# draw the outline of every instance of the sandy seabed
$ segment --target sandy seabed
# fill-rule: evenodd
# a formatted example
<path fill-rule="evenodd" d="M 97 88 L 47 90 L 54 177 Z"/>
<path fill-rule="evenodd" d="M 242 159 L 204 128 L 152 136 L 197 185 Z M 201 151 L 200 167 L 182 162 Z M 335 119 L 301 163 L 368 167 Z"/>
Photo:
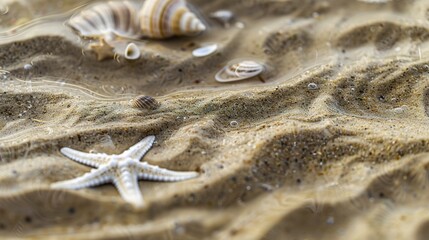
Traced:
<path fill-rule="evenodd" d="M 199 36 L 156 41 L 144 40 L 144 52 L 140 60 L 131 63 L 123 59 L 98 61 L 92 52 L 82 49 L 81 40 L 63 24 L 88 1 L 61 0 L 1 0 L 0 23 L 0 239 L 342 239 L 429 239 L 429 2 L 425 0 L 392 0 L 385 3 L 371 3 L 354 0 L 212 0 L 190 0 L 206 19 L 210 30 Z M 59 190 L 50 188 L 51 183 L 73 178 L 88 172 L 90 168 L 72 161 L 59 153 L 61 146 L 88 152 L 120 153 L 147 135 L 155 135 L 158 141 L 144 159 L 152 164 L 175 170 L 199 170 L 200 177 L 188 181 L 171 183 L 140 181 L 140 187 L 145 199 L 145 207 L 137 209 L 125 202 L 111 184 L 80 190 Z M 266 63 L 267 69 L 259 79 L 223 84 L 216 82 L 214 76 L 229 60 L 248 57 Z M 154 111 L 134 109 L 127 102 L 139 94 L 154 96 L 162 105 Z M 213 11 L 227 8 L 236 14 L 236 22 L 229 27 L 222 26 L 208 17 Z M 209 42 L 219 44 L 218 53 L 204 58 L 193 58 L 191 49 Z"/>

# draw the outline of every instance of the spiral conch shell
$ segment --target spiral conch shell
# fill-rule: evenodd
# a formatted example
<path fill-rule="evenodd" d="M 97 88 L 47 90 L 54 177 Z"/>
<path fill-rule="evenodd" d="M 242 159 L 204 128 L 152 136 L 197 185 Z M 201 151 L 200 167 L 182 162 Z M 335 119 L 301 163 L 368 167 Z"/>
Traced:
<path fill-rule="evenodd" d="M 189 8 L 185 0 L 145 0 L 141 4 L 129 1 L 111 1 L 96 5 L 72 17 L 68 23 L 82 38 L 97 38 L 101 37 L 109 40 L 118 36 L 124 38 L 136 39 L 137 38 L 151 38 L 160 39 L 178 36 L 194 35 L 206 30 L 206 26 Z"/>

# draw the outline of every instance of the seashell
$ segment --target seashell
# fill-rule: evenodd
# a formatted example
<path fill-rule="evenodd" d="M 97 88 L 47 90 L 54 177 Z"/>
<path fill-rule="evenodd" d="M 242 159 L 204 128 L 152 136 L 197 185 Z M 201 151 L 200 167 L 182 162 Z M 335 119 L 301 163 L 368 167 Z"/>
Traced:
<path fill-rule="evenodd" d="M 126 48 L 125 50 L 124 57 L 128 60 L 136 60 L 141 57 L 141 52 L 139 48 L 136 44 L 132 43 L 129 43 Z"/>
<path fill-rule="evenodd" d="M 210 14 L 210 17 L 214 19 L 224 26 L 225 27 L 229 27 L 231 23 L 234 19 L 235 18 L 234 13 L 228 10 L 219 10 Z"/>
<path fill-rule="evenodd" d="M 140 27 L 144 35 L 145 36 L 151 38 L 166 38 L 174 36 L 193 35 L 197 34 L 206 30 L 206 27 L 200 19 L 189 9 L 185 0 L 146 0 L 141 8 L 139 17 L 140 19 Z"/>
<path fill-rule="evenodd" d="M 68 25 L 79 34 L 82 38 L 98 38 L 102 37 L 109 41 L 116 36 L 134 39 L 142 37 L 139 27 L 139 19 L 138 14 L 139 4 L 128 1 L 108 1 L 110 2 L 95 5 L 74 16 L 68 21 Z"/>
<path fill-rule="evenodd" d="M 216 44 L 211 44 L 200 48 L 194 49 L 192 53 L 194 57 L 203 57 L 208 56 L 216 52 L 218 48 L 218 45 Z"/>
<path fill-rule="evenodd" d="M 112 1 L 95 5 L 72 17 L 68 22 L 69 26 L 77 32 L 82 38 L 97 38 L 102 37 L 108 40 L 117 37 L 133 39 L 145 37 L 161 39 L 176 36 L 193 35 L 205 31 L 206 27 L 203 23 L 189 8 L 185 0 L 146 0 L 139 4 L 128 1 Z"/>
<path fill-rule="evenodd" d="M 142 95 L 140 96 L 139 96 L 130 101 L 131 106 L 135 108 L 151 110 L 153 110 L 157 109 L 160 105 L 153 97 L 149 96 Z"/>
<path fill-rule="evenodd" d="M 265 69 L 264 65 L 258 62 L 251 60 L 243 60 L 241 61 L 235 61 L 231 63 L 226 66 L 215 75 L 216 81 L 221 82 L 230 82 L 248 79 L 257 76 L 262 73 Z"/>

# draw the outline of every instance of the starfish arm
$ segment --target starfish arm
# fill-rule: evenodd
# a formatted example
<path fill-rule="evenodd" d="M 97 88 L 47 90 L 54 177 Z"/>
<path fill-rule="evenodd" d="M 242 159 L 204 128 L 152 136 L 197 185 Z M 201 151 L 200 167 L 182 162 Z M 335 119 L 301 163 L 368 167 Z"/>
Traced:
<path fill-rule="evenodd" d="M 96 169 L 94 169 L 90 172 L 83 175 L 83 176 L 68 180 L 57 182 L 52 184 L 51 187 L 54 188 L 77 189 L 78 189 L 95 186 L 103 184 L 112 181 L 112 176 L 110 171 L 111 167 L 110 165 L 106 165 Z"/>
<path fill-rule="evenodd" d="M 189 179 L 197 177 L 199 175 L 198 172 L 190 171 L 174 171 L 166 169 L 151 165 L 146 162 L 141 163 L 139 162 L 137 166 L 139 170 L 139 179 L 151 180 L 156 181 L 180 181 Z"/>
<path fill-rule="evenodd" d="M 113 182 L 118 190 L 123 199 L 132 204 L 136 206 L 142 206 L 144 203 L 142 195 L 139 187 L 138 180 L 138 172 L 137 172 L 134 164 L 130 164 L 130 160 L 122 164 L 119 164 L 119 168 L 113 180 Z"/>
<path fill-rule="evenodd" d="M 100 41 L 100 43 L 94 44 L 90 44 L 90 48 L 97 56 L 97 60 L 100 61 L 107 59 L 110 59 L 114 57 L 114 48 L 111 46 L 109 44 L 106 40 L 105 38 L 101 38 Z"/>
<path fill-rule="evenodd" d="M 152 146 L 155 139 L 155 136 L 147 136 L 139 142 L 128 149 L 121 154 L 119 156 L 127 158 L 131 158 L 136 160 L 137 161 L 141 159 L 149 150 Z"/>
<path fill-rule="evenodd" d="M 108 160 L 109 155 L 100 153 L 94 154 L 81 152 L 73 149 L 64 147 L 60 150 L 62 154 L 75 161 L 92 167 L 98 167 L 109 162 L 109 158 Z"/>

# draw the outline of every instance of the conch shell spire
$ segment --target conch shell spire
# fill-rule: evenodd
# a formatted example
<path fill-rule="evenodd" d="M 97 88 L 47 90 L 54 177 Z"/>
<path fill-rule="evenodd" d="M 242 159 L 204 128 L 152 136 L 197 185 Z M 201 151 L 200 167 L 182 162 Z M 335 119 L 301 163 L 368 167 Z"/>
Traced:
<path fill-rule="evenodd" d="M 152 38 L 165 38 L 173 36 L 194 35 L 206 30 L 206 27 L 200 19 L 189 9 L 185 0 L 146 0 L 143 5 L 140 11 L 140 25 L 142 33 L 147 37 Z"/>
<path fill-rule="evenodd" d="M 185 36 L 194 35 L 206 30 L 204 23 L 199 19 L 195 13 L 190 10 L 188 5 L 185 0 L 146 0 L 139 4 L 129 1 L 110 1 L 105 3 L 101 3 L 84 10 L 70 19 L 68 23 L 82 38 L 103 38 L 109 41 L 116 37 L 133 39 L 140 38 L 150 38 L 161 39 L 176 36 Z"/>

